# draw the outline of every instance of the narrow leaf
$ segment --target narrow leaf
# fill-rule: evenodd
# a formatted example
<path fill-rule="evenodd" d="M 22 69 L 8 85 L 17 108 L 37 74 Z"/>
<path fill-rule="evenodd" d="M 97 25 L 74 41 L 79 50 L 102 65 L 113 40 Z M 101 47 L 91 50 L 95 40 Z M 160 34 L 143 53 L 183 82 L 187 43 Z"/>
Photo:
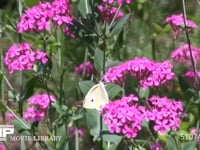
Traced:
<path fill-rule="evenodd" d="M 94 65 L 96 69 L 99 73 L 103 70 L 103 64 L 104 58 L 103 60 L 104 55 L 103 57 L 103 51 L 101 51 L 101 50 L 97 48 L 95 51 L 94 61 Z"/>

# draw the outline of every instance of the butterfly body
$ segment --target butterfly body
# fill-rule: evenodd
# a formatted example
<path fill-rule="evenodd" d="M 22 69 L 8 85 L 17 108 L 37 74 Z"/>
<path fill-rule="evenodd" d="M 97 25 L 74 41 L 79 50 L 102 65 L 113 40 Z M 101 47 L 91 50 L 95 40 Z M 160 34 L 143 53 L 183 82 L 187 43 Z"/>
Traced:
<path fill-rule="evenodd" d="M 101 82 L 99 82 L 99 83 L 95 85 L 89 90 L 84 99 L 83 103 L 83 107 L 87 109 L 95 109 L 100 110 L 100 108 L 109 102 L 108 94 L 107 94 L 104 84 Z"/>

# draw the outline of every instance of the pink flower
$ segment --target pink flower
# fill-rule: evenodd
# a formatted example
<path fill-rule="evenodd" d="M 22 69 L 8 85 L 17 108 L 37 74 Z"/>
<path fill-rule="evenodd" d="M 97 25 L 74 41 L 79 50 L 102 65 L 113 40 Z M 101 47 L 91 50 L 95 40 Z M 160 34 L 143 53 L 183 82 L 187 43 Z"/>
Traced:
<path fill-rule="evenodd" d="M 44 116 L 45 117 L 50 104 L 53 102 L 55 102 L 55 97 L 53 95 L 43 94 L 39 94 L 34 96 L 33 96 L 28 99 L 28 104 L 32 105 L 31 107 L 27 107 L 26 111 L 24 113 L 23 118 L 29 122 L 30 123 L 37 121 L 41 121 L 44 120 Z"/>
<path fill-rule="evenodd" d="M 187 64 L 191 66 L 191 61 L 189 48 L 188 44 L 184 44 L 184 45 L 176 49 L 171 53 L 171 57 L 173 60 L 182 64 Z M 195 67 L 200 59 L 200 48 L 199 48 L 192 46 L 191 45 L 192 55 L 195 63 Z"/>
<path fill-rule="evenodd" d="M 28 8 L 22 16 L 21 16 L 17 25 L 18 32 L 21 33 L 25 31 L 32 31 L 37 32 L 45 30 L 49 31 L 51 29 L 50 25 L 52 21 L 56 27 L 66 26 L 68 24 L 72 24 L 71 13 L 70 3 L 69 0 L 55 0 L 52 2 L 39 2 L 39 4 L 30 8 Z"/>
<path fill-rule="evenodd" d="M 75 136 L 75 128 L 71 127 L 69 128 L 69 132 L 72 137 Z M 84 130 L 82 129 L 78 129 L 78 134 L 80 137 L 84 135 Z"/>
<path fill-rule="evenodd" d="M 147 59 L 148 58 L 135 58 L 135 59 L 127 61 L 117 66 L 112 67 L 108 69 L 108 70 L 104 75 L 104 77 L 103 77 L 106 82 L 111 82 L 115 83 L 122 84 L 125 82 L 125 75 L 128 73 L 134 78 L 138 80 L 139 82 L 140 87 L 144 88 L 149 87 L 157 87 L 161 85 L 167 85 L 170 81 L 174 79 L 174 74 L 172 71 L 173 66 L 169 61 L 165 61 L 161 63 L 152 61 Z"/>
<path fill-rule="evenodd" d="M 190 134 L 195 135 L 197 135 L 197 131 L 196 128 L 192 128 L 190 131 Z"/>
<path fill-rule="evenodd" d="M 9 112 L 6 112 L 6 124 L 11 125 L 12 124 L 12 120 L 15 118 L 13 114 Z"/>
<path fill-rule="evenodd" d="M 132 0 L 116 0 L 118 1 L 114 0 L 101 0 L 105 3 L 107 3 L 112 4 L 116 2 L 119 4 L 117 5 L 121 5 L 127 3 L 125 4 L 130 4 Z"/>
<path fill-rule="evenodd" d="M 94 69 L 94 68 L 91 62 L 89 61 L 87 61 L 85 65 L 85 73 L 86 77 L 88 77 L 93 73 Z M 82 75 L 82 74 L 84 70 L 84 63 L 81 64 L 75 68 L 75 72 L 78 74 Z"/>
<path fill-rule="evenodd" d="M 176 39 L 180 33 L 181 29 L 183 29 L 184 25 L 184 18 L 182 13 L 180 14 L 174 14 L 170 16 L 165 19 L 165 22 L 170 24 L 174 32 L 174 38 Z M 190 32 L 192 29 L 197 28 L 197 25 L 193 22 L 189 20 L 186 20 L 187 31 Z"/>
<path fill-rule="evenodd" d="M 160 144 L 158 143 L 152 143 L 150 146 L 150 150 L 161 150 L 162 148 Z"/>
<path fill-rule="evenodd" d="M 6 146 L 1 142 L 0 143 L 0 150 L 6 150 Z"/>
<path fill-rule="evenodd" d="M 177 101 L 171 100 L 166 97 L 162 97 L 162 98 L 156 96 L 152 96 L 152 97 L 147 99 L 147 101 L 151 108 L 148 109 L 146 113 L 147 114 L 146 118 L 148 121 L 152 121 L 155 123 L 154 128 L 155 131 L 159 131 L 164 134 L 167 131 L 172 129 L 175 130 L 180 126 L 180 120 L 183 115 L 183 106 L 181 102 L 182 101 Z"/>
<path fill-rule="evenodd" d="M 112 23 L 110 22 L 112 21 L 114 17 L 117 12 L 117 8 L 108 6 L 100 5 L 99 4 L 98 8 L 101 14 L 101 19 L 103 23 L 104 21 L 108 23 Z M 123 17 L 124 15 L 125 14 L 121 11 L 119 11 L 117 15 L 116 19 L 119 19 Z"/>
<path fill-rule="evenodd" d="M 128 138 L 134 138 L 136 137 L 138 132 L 142 129 L 141 124 L 142 121 L 145 117 L 145 108 L 142 106 L 138 106 L 137 104 L 138 98 L 132 94 L 131 95 L 123 97 L 122 99 L 114 100 L 116 101 L 111 101 L 107 104 L 101 109 L 101 113 L 103 116 L 103 122 L 108 125 L 109 131 L 112 133 L 116 133 L 121 134 L 127 137 Z"/>
<path fill-rule="evenodd" d="M 190 86 L 195 87 L 195 81 L 196 83 L 197 88 L 198 87 L 200 87 L 200 71 L 196 72 L 197 76 L 197 80 L 196 82 L 194 77 L 194 72 L 193 71 L 189 71 L 187 72 L 182 76 L 187 80 L 187 82 Z"/>
<path fill-rule="evenodd" d="M 47 63 L 48 60 L 46 56 L 46 53 L 39 50 L 32 50 L 32 48 L 31 44 L 27 43 L 23 43 L 19 44 L 15 44 L 10 47 L 6 53 L 4 60 L 5 65 L 8 67 L 9 73 L 13 73 L 15 71 L 31 70 L 33 69 L 33 65 L 37 63 L 38 61 L 42 61 L 43 64 Z"/>

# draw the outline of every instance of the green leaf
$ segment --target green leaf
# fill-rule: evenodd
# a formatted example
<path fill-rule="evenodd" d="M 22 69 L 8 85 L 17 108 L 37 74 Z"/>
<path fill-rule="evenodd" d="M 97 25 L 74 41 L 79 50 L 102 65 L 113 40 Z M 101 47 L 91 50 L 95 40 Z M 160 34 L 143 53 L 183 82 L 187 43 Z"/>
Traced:
<path fill-rule="evenodd" d="M 106 150 L 116 150 L 117 149 L 117 145 L 115 143 L 104 141 L 103 144 L 103 149 Z"/>
<path fill-rule="evenodd" d="M 100 117 L 99 112 L 95 109 L 86 109 L 85 112 L 87 124 L 89 130 L 91 135 L 94 136 L 98 136 L 100 132 Z"/>
<path fill-rule="evenodd" d="M 16 128 L 18 132 L 19 131 L 21 135 L 27 136 L 31 134 L 30 133 L 28 130 L 31 130 L 31 128 L 30 124 L 23 119 L 19 118 L 15 119 L 12 121 L 12 122 L 15 128 L 15 130 Z"/>
<path fill-rule="evenodd" d="M 90 88 L 94 85 L 96 85 L 91 81 L 81 81 L 80 83 L 79 81 L 79 86 L 83 94 L 86 95 Z"/>
<path fill-rule="evenodd" d="M 113 24 L 110 29 L 111 31 L 111 35 L 114 35 L 118 33 L 118 32 L 122 32 L 121 31 L 124 27 L 127 22 L 130 15 L 128 14 L 129 15 L 125 15 L 122 19 L 118 20 L 116 20 Z"/>
<path fill-rule="evenodd" d="M 61 136 L 62 137 L 61 140 L 56 142 L 56 149 L 63 149 L 63 148 L 65 145 L 67 139 L 66 134 L 66 128 L 64 123 L 63 125 L 58 127 L 57 130 L 57 136 Z"/>
<path fill-rule="evenodd" d="M 141 88 L 138 93 L 138 96 L 141 98 L 148 98 L 150 93 L 150 88 L 146 88 L 146 89 Z"/>
<path fill-rule="evenodd" d="M 0 72 L 0 85 L 3 79 L 3 75 L 1 69 Z"/>
<path fill-rule="evenodd" d="M 20 149 L 22 150 L 26 150 L 26 148 L 25 141 L 21 140 L 20 143 Z"/>
<path fill-rule="evenodd" d="M 92 13 L 91 6 L 90 7 L 90 2 L 89 1 L 91 0 L 80 0 L 77 6 L 78 10 L 82 17 L 86 17 L 87 15 Z"/>
<path fill-rule="evenodd" d="M 103 134 L 102 136 L 104 141 L 115 143 L 115 145 L 117 145 L 121 142 L 122 138 L 123 137 L 115 134 Z"/>
<path fill-rule="evenodd" d="M 181 150 L 194 150 L 195 148 L 195 144 L 196 146 L 195 141 L 189 141 L 187 142 L 182 144 L 181 146 Z"/>
<path fill-rule="evenodd" d="M 104 51 L 102 51 L 98 48 L 96 48 L 94 58 L 94 65 L 96 69 L 100 74 L 103 69 L 103 63 L 104 59 L 103 56 L 104 58 L 103 54 L 104 56 L 103 52 Z"/>
<path fill-rule="evenodd" d="M 108 93 L 109 98 L 112 99 L 116 97 L 119 93 L 121 90 L 122 92 L 122 88 L 118 85 L 111 83 L 110 83 L 106 85 L 106 89 Z"/>
<path fill-rule="evenodd" d="M 145 119 L 144 118 L 141 125 L 144 127 L 150 128 L 149 127 L 149 122 Z"/>
<path fill-rule="evenodd" d="M 178 150 L 176 146 L 176 142 L 172 136 L 171 135 L 167 135 L 166 138 L 167 149 L 172 150 Z"/>
<path fill-rule="evenodd" d="M 4 103 L 1 99 L 0 102 L 0 108 L 1 112 L 6 112 L 7 111 L 6 104 L 4 104 Z"/>
<path fill-rule="evenodd" d="M 67 110 L 69 108 L 67 106 L 62 104 L 60 105 L 58 101 L 57 101 L 53 103 L 52 102 L 52 107 L 54 107 L 59 114 L 61 114 Z"/>

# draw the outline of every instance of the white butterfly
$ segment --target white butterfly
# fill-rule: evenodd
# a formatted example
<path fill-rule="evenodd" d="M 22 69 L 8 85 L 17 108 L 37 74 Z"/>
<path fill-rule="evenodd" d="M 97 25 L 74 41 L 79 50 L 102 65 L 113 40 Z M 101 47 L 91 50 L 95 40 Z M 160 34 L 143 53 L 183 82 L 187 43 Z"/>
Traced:
<path fill-rule="evenodd" d="M 100 110 L 100 107 L 103 106 L 109 102 L 109 100 L 107 92 L 103 83 L 101 82 L 99 82 L 99 83 L 95 85 L 89 90 L 84 99 L 83 103 L 83 107 L 89 109 L 95 109 Z"/>

